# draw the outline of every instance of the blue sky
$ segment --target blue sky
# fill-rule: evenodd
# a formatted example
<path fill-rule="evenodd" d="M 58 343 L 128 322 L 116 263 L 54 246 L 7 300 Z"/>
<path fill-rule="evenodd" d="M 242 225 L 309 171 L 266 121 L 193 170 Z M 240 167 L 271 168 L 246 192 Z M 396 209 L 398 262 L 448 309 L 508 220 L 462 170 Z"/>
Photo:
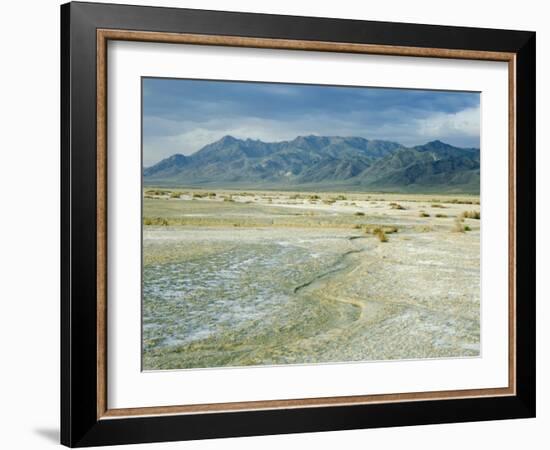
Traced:
<path fill-rule="evenodd" d="M 421 144 L 437 139 L 457 146 L 478 147 L 480 136 L 480 97 L 478 93 L 420 90 L 285 84 L 149 78 L 143 78 L 143 166 L 149 166 L 174 153 L 191 154 L 206 145 L 227 135 L 243 138 L 259 139 L 269 142 L 294 139 L 298 135 L 360 136 L 369 139 L 391 140 L 408 146 Z"/>

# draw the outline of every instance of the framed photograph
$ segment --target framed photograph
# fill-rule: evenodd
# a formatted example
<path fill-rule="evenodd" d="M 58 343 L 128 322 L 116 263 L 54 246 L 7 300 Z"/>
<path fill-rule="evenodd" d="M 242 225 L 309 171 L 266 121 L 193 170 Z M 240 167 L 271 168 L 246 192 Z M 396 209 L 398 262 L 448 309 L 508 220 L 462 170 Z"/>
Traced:
<path fill-rule="evenodd" d="M 535 417 L 535 32 L 85 3 L 71 3 L 61 6 L 62 157 L 61 442 L 70 447 Z"/>

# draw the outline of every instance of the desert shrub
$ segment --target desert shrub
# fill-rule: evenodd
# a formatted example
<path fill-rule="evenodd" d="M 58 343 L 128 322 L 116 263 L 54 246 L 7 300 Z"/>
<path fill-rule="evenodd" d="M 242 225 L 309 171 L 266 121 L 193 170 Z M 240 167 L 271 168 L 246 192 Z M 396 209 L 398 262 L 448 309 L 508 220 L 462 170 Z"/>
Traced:
<path fill-rule="evenodd" d="M 296 199 L 300 199 L 302 197 L 298 194 L 294 194 L 290 196 L 289 199 L 296 200 Z"/>
<path fill-rule="evenodd" d="M 382 241 L 383 243 L 388 241 L 388 239 L 385 232 L 382 229 L 378 228 L 375 233 L 374 233 L 381 243 Z"/>
<path fill-rule="evenodd" d="M 323 203 L 330 205 L 334 204 L 336 200 L 332 199 L 326 199 L 322 201 L 324 202 Z"/>
<path fill-rule="evenodd" d="M 434 228 L 428 225 L 421 225 L 414 227 L 415 231 L 423 233 L 428 232 L 432 232 Z"/>
<path fill-rule="evenodd" d="M 447 218 L 448 216 L 449 215 L 439 213 L 434 216 L 437 218 Z"/>
<path fill-rule="evenodd" d="M 470 231 L 472 230 L 470 226 L 468 225 L 464 225 L 464 231 Z"/>
<path fill-rule="evenodd" d="M 427 213 L 423 211 L 420 211 L 419 216 L 422 217 L 430 217 L 430 214 Z"/>
<path fill-rule="evenodd" d="M 179 199 L 181 195 L 181 193 L 177 192 L 171 192 L 170 194 L 170 198 L 175 198 Z"/>
<path fill-rule="evenodd" d="M 233 200 L 232 196 L 228 196 L 224 197 L 223 201 L 226 202 L 234 202 L 234 198 Z"/>
<path fill-rule="evenodd" d="M 459 219 L 457 219 L 459 218 L 455 219 L 453 228 L 452 229 L 453 232 L 463 232 L 465 231 L 465 227 Z"/>
<path fill-rule="evenodd" d="M 402 210 L 406 209 L 401 205 L 397 203 L 393 202 L 391 202 L 390 205 L 391 209 Z"/>
<path fill-rule="evenodd" d="M 448 203 L 459 204 L 475 204 L 479 205 L 481 201 L 473 199 L 469 200 L 463 199 L 452 199 L 448 201 L 450 202 Z"/>
<path fill-rule="evenodd" d="M 168 220 L 164 218 L 158 217 L 153 218 L 149 217 L 145 217 L 144 219 L 143 217 L 143 224 L 145 225 L 149 225 L 149 226 L 153 225 L 168 226 L 169 224 Z"/>
<path fill-rule="evenodd" d="M 474 204 L 474 201 L 472 200 L 453 199 L 452 199 L 447 202 L 454 204 Z"/>
<path fill-rule="evenodd" d="M 360 211 L 356 212 L 353 214 L 356 216 L 365 216 L 365 213 Z"/>
<path fill-rule="evenodd" d="M 212 192 L 211 192 L 209 194 L 208 192 L 208 197 L 211 198 L 216 198 L 216 193 Z"/>
<path fill-rule="evenodd" d="M 347 199 L 346 196 L 340 194 L 340 196 L 339 194 L 336 198 L 336 200 L 345 200 Z"/>
<path fill-rule="evenodd" d="M 202 198 L 206 196 L 206 194 L 200 193 L 193 193 L 192 196 L 194 198 Z"/>
<path fill-rule="evenodd" d="M 155 189 L 151 189 L 144 192 L 149 195 L 153 195 L 157 196 L 164 195 L 169 193 L 169 191 Z"/>
<path fill-rule="evenodd" d="M 478 211 L 473 210 L 471 211 L 465 211 L 462 213 L 462 217 L 464 218 L 475 219 L 479 220 L 480 218 L 480 212 Z"/>
<path fill-rule="evenodd" d="M 310 200 L 319 200 L 322 198 L 319 195 L 315 194 L 311 195 L 309 197 Z"/>
<path fill-rule="evenodd" d="M 398 232 L 398 228 L 396 226 L 392 226 L 384 225 L 385 226 L 377 225 L 373 225 L 369 224 L 367 225 L 363 225 L 363 227 L 365 231 L 365 233 L 370 234 L 376 235 L 382 232 L 385 234 L 392 234 Z"/>
<path fill-rule="evenodd" d="M 447 208 L 444 205 L 437 203 L 433 204 L 430 206 L 433 208 Z"/>

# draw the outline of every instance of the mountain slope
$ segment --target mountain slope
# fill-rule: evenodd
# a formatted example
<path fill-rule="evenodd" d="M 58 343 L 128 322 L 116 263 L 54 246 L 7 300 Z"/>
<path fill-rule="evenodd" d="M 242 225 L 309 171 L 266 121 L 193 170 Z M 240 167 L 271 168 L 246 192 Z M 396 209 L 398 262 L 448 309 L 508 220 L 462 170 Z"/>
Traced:
<path fill-rule="evenodd" d="M 150 185 L 209 186 L 232 188 L 311 189 L 338 188 L 372 190 L 449 191 L 479 193 L 479 150 L 472 148 L 458 148 L 436 140 L 413 148 L 407 148 L 395 142 L 366 139 L 359 137 L 317 136 L 300 136 L 293 140 L 269 143 L 250 139 L 243 140 L 226 136 L 189 156 L 177 154 L 143 170 L 144 183 Z"/>
<path fill-rule="evenodd" d="M 480 161 L 478 149 L 464 149 L 451 146 L 438 141 L 434 141 L 427 144 L 409 149 L 401 149 L 386 157 L 379 160 L 360 175 L 360 184 L 365 187 L 378 188 L 408 188 L 407 190 L 429 190 L 439 186 L 449 191 L 457 190 L 472 193 L 479 193 L 479 175 Z"/>

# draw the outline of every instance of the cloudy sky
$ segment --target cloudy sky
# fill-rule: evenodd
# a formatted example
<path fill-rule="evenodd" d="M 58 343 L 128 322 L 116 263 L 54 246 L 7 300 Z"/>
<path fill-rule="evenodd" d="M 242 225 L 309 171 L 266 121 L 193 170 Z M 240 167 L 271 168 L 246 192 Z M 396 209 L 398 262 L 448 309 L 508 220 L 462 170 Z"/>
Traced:
<path fill-rule="evenodd" d="M 407 146 L 422 144 L 437 139 L 457 146 L 478 147 L 480 136 L 480 97 L 478 93 L 311 85 L 143 78 L 143 166 L 149 166 L 175 153 L 190 154 L 226 135 L 242 138 L 258 139 L 269 142 L 294 139 L 298 135 L 352 136 L 395 141 Z"/>

